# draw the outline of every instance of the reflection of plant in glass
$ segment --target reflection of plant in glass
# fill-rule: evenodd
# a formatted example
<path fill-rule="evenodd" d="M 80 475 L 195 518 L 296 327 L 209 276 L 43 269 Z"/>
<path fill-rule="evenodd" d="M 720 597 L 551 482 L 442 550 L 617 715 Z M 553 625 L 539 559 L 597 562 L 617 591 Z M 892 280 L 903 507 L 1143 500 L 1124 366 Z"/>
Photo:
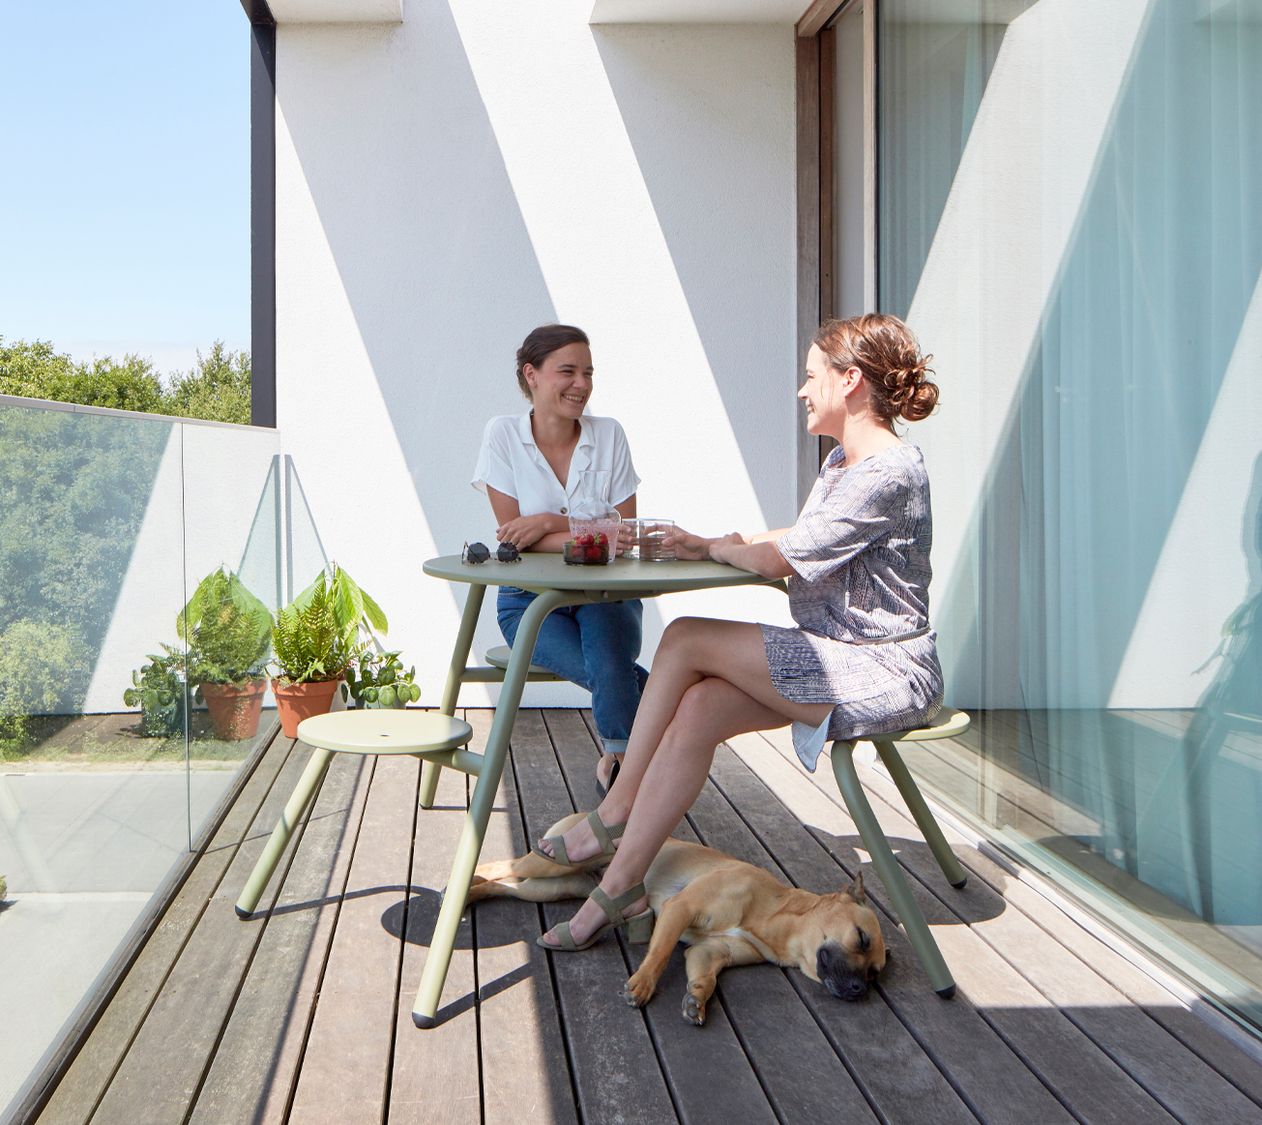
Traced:
<path fill-rule="evenodd" d="M 129 707 L 140 707 L 142 712 L 142 728 L 145 734 L 160 735 L 176 733 L 183 725 L 185 710 L 184 654 L 168 645 L 162 644 L 164 654 L 158 655 L 150 654 L 148 662 L 132 673 L 132 685 L 123 692 L 123 703 Z"/>
<path fill-rule="evenodd" d="M 273 636 L 278 678 L 282 686 L 339 679 L 363 653 L 364 647 L 360 640 L 360 626 L 375 628 L 384 633 L 389 625 L 378 604 L 358 586 L 346 571 L 334 564 L 331 579 L 321 572 L 315 581 L 279 612 Z"/>
<path fill-rule="evenodd" d="M 269 648 L 273 617 L 265 605 L 249 591 L 235 574 L 220 567 L 202 580 L 177 620 L 177 634 L 188 643 L 187 672 L 189 682 L 196 685 L 208 683 L 233 684 L 260 678 Z"/>
<path fill-rule="evenodd" d="M 360 657 L 355 671 L 347 678 L 350 694 L 360 706 L 389 708 L 404 707 L 407 703 L 419 700 L 422 691 L 415 681 L 415 666 L 404 672 L 399 651 L 380 653 L 369 652 Z"/>

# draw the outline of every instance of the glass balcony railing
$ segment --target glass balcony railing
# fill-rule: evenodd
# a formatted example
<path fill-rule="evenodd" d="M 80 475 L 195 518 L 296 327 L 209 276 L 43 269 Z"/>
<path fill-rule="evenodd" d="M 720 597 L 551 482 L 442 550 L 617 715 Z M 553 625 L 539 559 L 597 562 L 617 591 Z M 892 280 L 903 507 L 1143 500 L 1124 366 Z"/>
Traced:
<path fill-rule="evenodd" d="M 220 627 L 231 614 L 210 612 L 180 628 L 180 613 L 206 576 L 221 570 L 273 612 L 323 564 L 319 543 L 275 431 L 120 414 L 0 397 L 0 875 L 6 884 L 0 908 L 0 1116 L 33 1077 L 159 903 L 163 888 L 199 844 L 253 755 L 276 729 L 274 705 L 262 687 L 239 690 L 258 671 L 263 653 L 242 654 L 243 637 Z M 239 681 L 217 689 L 210 680 Z M 292 494 L 303 517 L 294 521 Z"/>

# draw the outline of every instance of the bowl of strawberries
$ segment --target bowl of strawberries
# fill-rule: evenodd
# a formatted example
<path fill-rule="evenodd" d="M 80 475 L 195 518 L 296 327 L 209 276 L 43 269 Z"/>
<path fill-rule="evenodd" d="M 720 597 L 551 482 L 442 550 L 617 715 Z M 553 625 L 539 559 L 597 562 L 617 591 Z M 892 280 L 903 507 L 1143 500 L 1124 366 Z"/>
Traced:
<path fill-rule="evenodd" d="M 583 532 L 566 541 L 563 546 L 563 556 L 565 564 L 574 565 L 604 565 L 611 562 L 614 554 L 608 532 Z"/>

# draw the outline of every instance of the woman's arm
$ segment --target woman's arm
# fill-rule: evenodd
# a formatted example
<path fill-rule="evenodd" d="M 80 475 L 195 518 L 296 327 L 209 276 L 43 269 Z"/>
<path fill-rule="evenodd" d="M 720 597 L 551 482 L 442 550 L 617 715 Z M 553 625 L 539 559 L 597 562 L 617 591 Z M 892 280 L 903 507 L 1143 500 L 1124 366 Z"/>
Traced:
<path fill-rule="evenodd" d="M 664 546 L 674 549 L 677 557 L 686 560 L 710 559 L 770 578 L 785 578 L 794 573 L 774 544 L 781 532 L 765 532 L 747 538 L 737 533 L 715 538 L 708 538 L 692 534 L 677 528 L 673 534 L 665 537 Z"/>
<path fill-rule="evenodd" d="M 500 543 L 511 543 L 520 550 L 548 551 L 559 552 L 569 535 L 568 518 L 558 513 L 543 513 L 523 517 L 516 498 L 487 485 L 486 492 L 498 524 L 496 535 Z"/>
<path fill-rule="evenodd" d="M 751 542 L 747 542 L 737 532 L 712 542 L 708 554 L 712 560 L 755 573 L 767 578 L 786 578 L 795 573 L 780 553 L 773 539 L 757 537 Z"/>

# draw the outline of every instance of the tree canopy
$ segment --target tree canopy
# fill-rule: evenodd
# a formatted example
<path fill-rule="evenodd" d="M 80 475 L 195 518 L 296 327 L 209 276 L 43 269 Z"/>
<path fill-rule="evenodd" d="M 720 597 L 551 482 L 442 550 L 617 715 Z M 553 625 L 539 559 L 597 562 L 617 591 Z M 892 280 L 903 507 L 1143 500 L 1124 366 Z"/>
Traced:
<path fill-rule="evenodd" d="M 246 424 L 250 423 L 251 365 L 249 352 L 229 350 L 217 340 L 206 354 L 198 352 L 196 368 L 163 379 L 149 359 L 129 353 L 117 361 L 112 356 L 79 363 L 67 354 L 57 352 L 50 341 L 7 341 L 0 336 L 0 394 L 19 396 L 140 412 Z"/>

